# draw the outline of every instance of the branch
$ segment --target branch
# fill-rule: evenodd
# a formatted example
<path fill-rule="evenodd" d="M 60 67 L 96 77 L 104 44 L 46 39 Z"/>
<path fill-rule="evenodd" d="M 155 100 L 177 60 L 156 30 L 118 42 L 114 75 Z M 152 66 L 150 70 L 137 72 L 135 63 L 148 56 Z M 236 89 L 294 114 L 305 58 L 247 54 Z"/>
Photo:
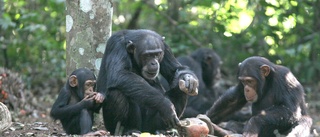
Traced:
<path fill-rule="evenodd" d="M 150 2 L 147 1 L 149 0 L 143 0 L 143 3 L 147 5 L 151 8 L 157 12 L 162 16 L 166 18 L 171 24 L 175 26 L 178 30 L 179 31 L 181 32 L 189 38 L 193 44 L 199 47 L 202 47 L 203 44 L 202 44 L 195 38 L 185 30 L 179 27 L 178 26 L 179 23 L 166 14 L 158 10 L 158 8 L 150 3 Z"/>
<path fill-rule="evenodd" d="M 142 4 L 140 4 L 134 13 L 133 16 L 130 21 L 127 27 L 128 29 L 132 29 L 136 28 L 137 25 L 136 25 L 138 21 L 138 19 L 140 16 L 140 15 L 142 8 Z"/>

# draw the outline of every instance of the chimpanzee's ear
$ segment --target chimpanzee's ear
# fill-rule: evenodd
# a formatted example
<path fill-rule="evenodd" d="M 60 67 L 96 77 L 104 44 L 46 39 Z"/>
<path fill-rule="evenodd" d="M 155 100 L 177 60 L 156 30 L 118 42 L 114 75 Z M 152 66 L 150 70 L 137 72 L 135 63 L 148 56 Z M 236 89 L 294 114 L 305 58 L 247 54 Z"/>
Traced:
<path fill-rule="evenodd" d="M 69 78 L 69 85 L 72 87 L 76 87 L 78 85 L 78 81 L 76 75 L 71 75 Z"/>
<path fill-rule="evenodd" d="M 262 76 L 267 77 L 269 75 L 270 71 L 270 66 L 269 66 L 265 64 L 260 67 L 260 68 Z"/>
<path fill-rule="evenodd" d="M 126 49 L 128 53 L 132 53 L 133 55 L 135 48 L 133 42 L 130 40 L 129 40 L 126 46 Z"/>

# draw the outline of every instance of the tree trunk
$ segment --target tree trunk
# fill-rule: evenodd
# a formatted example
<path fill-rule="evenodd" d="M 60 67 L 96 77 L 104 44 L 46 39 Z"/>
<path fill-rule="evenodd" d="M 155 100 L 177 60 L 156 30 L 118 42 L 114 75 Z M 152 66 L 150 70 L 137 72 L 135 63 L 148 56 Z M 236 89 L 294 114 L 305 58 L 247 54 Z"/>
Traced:
<path fill-rule="evenodd" d="M 67 37 L 66 35 L 67 52 L 66 57 L 67 63 L 66 69 L 67 75 L 71 74 L 75 69 L 84 67 L 93 70 L 97 76 L 100 67 L 101 61 L 105 48 L 107 40 L 111 36 L 112 15 L 113 11 L 112 0 L 66 0 L 66 27 Z"/>
<path fill-rule="evenodd" d="M 0 127 L 0 133 L 7 129 L 11 126 L 12 122 L 12 120 L 10 112 L 6 106 L 7 105 L 4 105 L 1 101 L 0 103 L 0 124 L 1 122 Z"/>

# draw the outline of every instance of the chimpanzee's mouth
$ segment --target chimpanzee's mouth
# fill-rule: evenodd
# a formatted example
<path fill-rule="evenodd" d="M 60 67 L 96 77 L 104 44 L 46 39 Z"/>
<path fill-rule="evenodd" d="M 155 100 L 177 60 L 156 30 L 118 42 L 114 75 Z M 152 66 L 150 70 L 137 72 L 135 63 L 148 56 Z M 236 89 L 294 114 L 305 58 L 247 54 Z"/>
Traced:
<path fill-rule="evenodd" d="M 142 75 L 144 78 L 154 80 L 152 79 L 156 78 L 159 73 L 159 71 L 144 71 L 143 70 Z"/>
<path fill-rule="evenodd" d="M 154 76 L 158 73 L 154 72 L 147 72 L 147 74 L 151 76 Z"/>
<path fill-rule="evenodd" d="M 257 94 L 252 95 L 250 96 L 246 94 L 245 93 L 245 97 L 247 101 L 254 102 L 256 101 L 256 98 Z"/>

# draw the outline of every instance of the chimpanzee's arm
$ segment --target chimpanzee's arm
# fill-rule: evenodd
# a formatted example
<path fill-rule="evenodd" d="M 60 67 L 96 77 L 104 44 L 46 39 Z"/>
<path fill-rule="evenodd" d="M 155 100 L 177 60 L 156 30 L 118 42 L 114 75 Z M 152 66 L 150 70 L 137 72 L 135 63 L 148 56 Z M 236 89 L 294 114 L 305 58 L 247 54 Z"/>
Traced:
<path fill-rule="evenodd" d="M 274 134 L 275 133 L 266 133 L 269 132 L 270 132 L 276 129 L 280 129 L 284 127 L 286 127 L 289 129 L 290 129 L 292 124 L 298 121 L 297 120 L 293 115 L 293 112 L 284 106 L 274 106 L 265 110 L 261 111 L 261 113 L 257 115 L 250 118 L 244 129 L 244 133 L 242 133 L 246 136 L 251 136 L 266 135 L 266 136 Z M 275 129 L 264 129 L 267 127 L 271 127 Z M 266 131 L 264 133 L 260 133 L 264 131 Z"/>
<path fill-rule="evenodd" d="M 243 92 L 243 88 L 241 83 L 240 83 L 235 87 L 233 87 L 229 89 L 214 103 L 212 107 L 208 110 L 207 115 L 211 120 L 212 122 L 217 124 L 221 122 L 230 115 L 239 110 L 247 103 Z"/>
<path fill-rule="evenodd" d="M 161 63 L 160 72 L 163 77 L 168 81 L 170 88 L 170 90 L 166 92 L 166 96 L 168 96 L 174 105 L 178 116 L 181 116 L 185 108 L 187 101 L 187 97 L 188 95 L 184 92 L 180 90 L 179 85 L 179 80 L 182 79 L 185 74 L 189 74 L 195 78 L 197 78 L 195 74 L 188 67 L 184 66 L 181 65 L 173 55 L 168 45 L 165 45 L 164 57 Z"/>
<path fill-rule="evenodd" d="M 65 87 L 63 88 L 62 88 L 60 92 L 58 97 L 52 107 L 50 114 L 54 119 L 59 119 L 69 117 L 73 115 L 79 114 L 81 110 L 87 107 L 87 106 L 86 102 L 82 101 L 79 102 L 75 104 L 68 104 L 70 99 L 71 99 L 71 94 Z"/>
<path fill-rule="evenodd" d="M 176 91 L 180 89 L 172 89 L 166 92 L 166 96 L 170 99 L 173 104 L 174 104 L 176 113 L 178 117 L 181 117 L 184 111 L 185 107 L 187 103 L 187 95 L 183 92 L 178 92 Z"/>
<path fill-rule="evenodd" d="M 162 118 L 169 127 L 172 127 L 179 124 L 179 120 L 177 115 L 175 111 L 175 107 L 173 103 L 167 98 L 164 96 L 163 91 L 156 88 L 152 86 L 144 79 L 140 76 L 132 72 L 124 72 L 126 73 L 121 73 L 117 75 L 118 78 L 114 80 L 116 80 L 117 86 L 115 87 L 110 87 L 110 89 L 116 88 L 128 97 L 133 100 L 140 105 L 143 106 L 149 107 L 150 109 L 157 110 L 161 116 Z"/>
<path fill-rule="evenodd" d="M 136 64 L 131 64 L 131 59 L 126 50 L 127 49 L 123 49 L 123 45 L 119 44 L 120 45 L 113 45 L 111 49 L 106 50 L 106 56 L 103 58 L 100 71 L 99 73 L 99 77 L 97 81 L 97 92 L 105 92 L 111 89 L 115 89 L 119 90 L 131 99 L 135 100 L 139 104 L 157 109 L 163 111 L 159 108 L 172 108 L 172 103 L 163 95 L 163 91 L 152 86 L 141 76 L 135 72 L 132 72 L 131 68 Z M 176 60 L 175 58 L 171 59 L 171 60 L 167 58 L 173 58 L 172 54 L 167 54 L 167 47 L 163 59 L 160 65 L 160 72 L 163 72 L 163 68 L 167 68 L 167 71 L 165 75 L 166 78 L 170 77 L 172 81 L 178 67 L 181 66 Z M 117 42 L 117 39 L 113 40 Z M 110 72 L 107 74 L 105 73 Z"/>
<path fill-rule="evenodd" d="M 173 82 L 175 78 L 175 74 L 177 71 L 181 71 L 186 70 L 190 72 L 190 74 L 191 74 L 195 75 L 185 66 L 182 66 L 173 55 L 171 51 L 167 45 L 165 45 L 164 57 L 163 58 L 162 62 L 160 64 L 160 72 L 163 77 L 167 80 L 171 88 L 172 86 Z M 177 85 L 179 84 L 177 83 L 173 83 Z"/>

